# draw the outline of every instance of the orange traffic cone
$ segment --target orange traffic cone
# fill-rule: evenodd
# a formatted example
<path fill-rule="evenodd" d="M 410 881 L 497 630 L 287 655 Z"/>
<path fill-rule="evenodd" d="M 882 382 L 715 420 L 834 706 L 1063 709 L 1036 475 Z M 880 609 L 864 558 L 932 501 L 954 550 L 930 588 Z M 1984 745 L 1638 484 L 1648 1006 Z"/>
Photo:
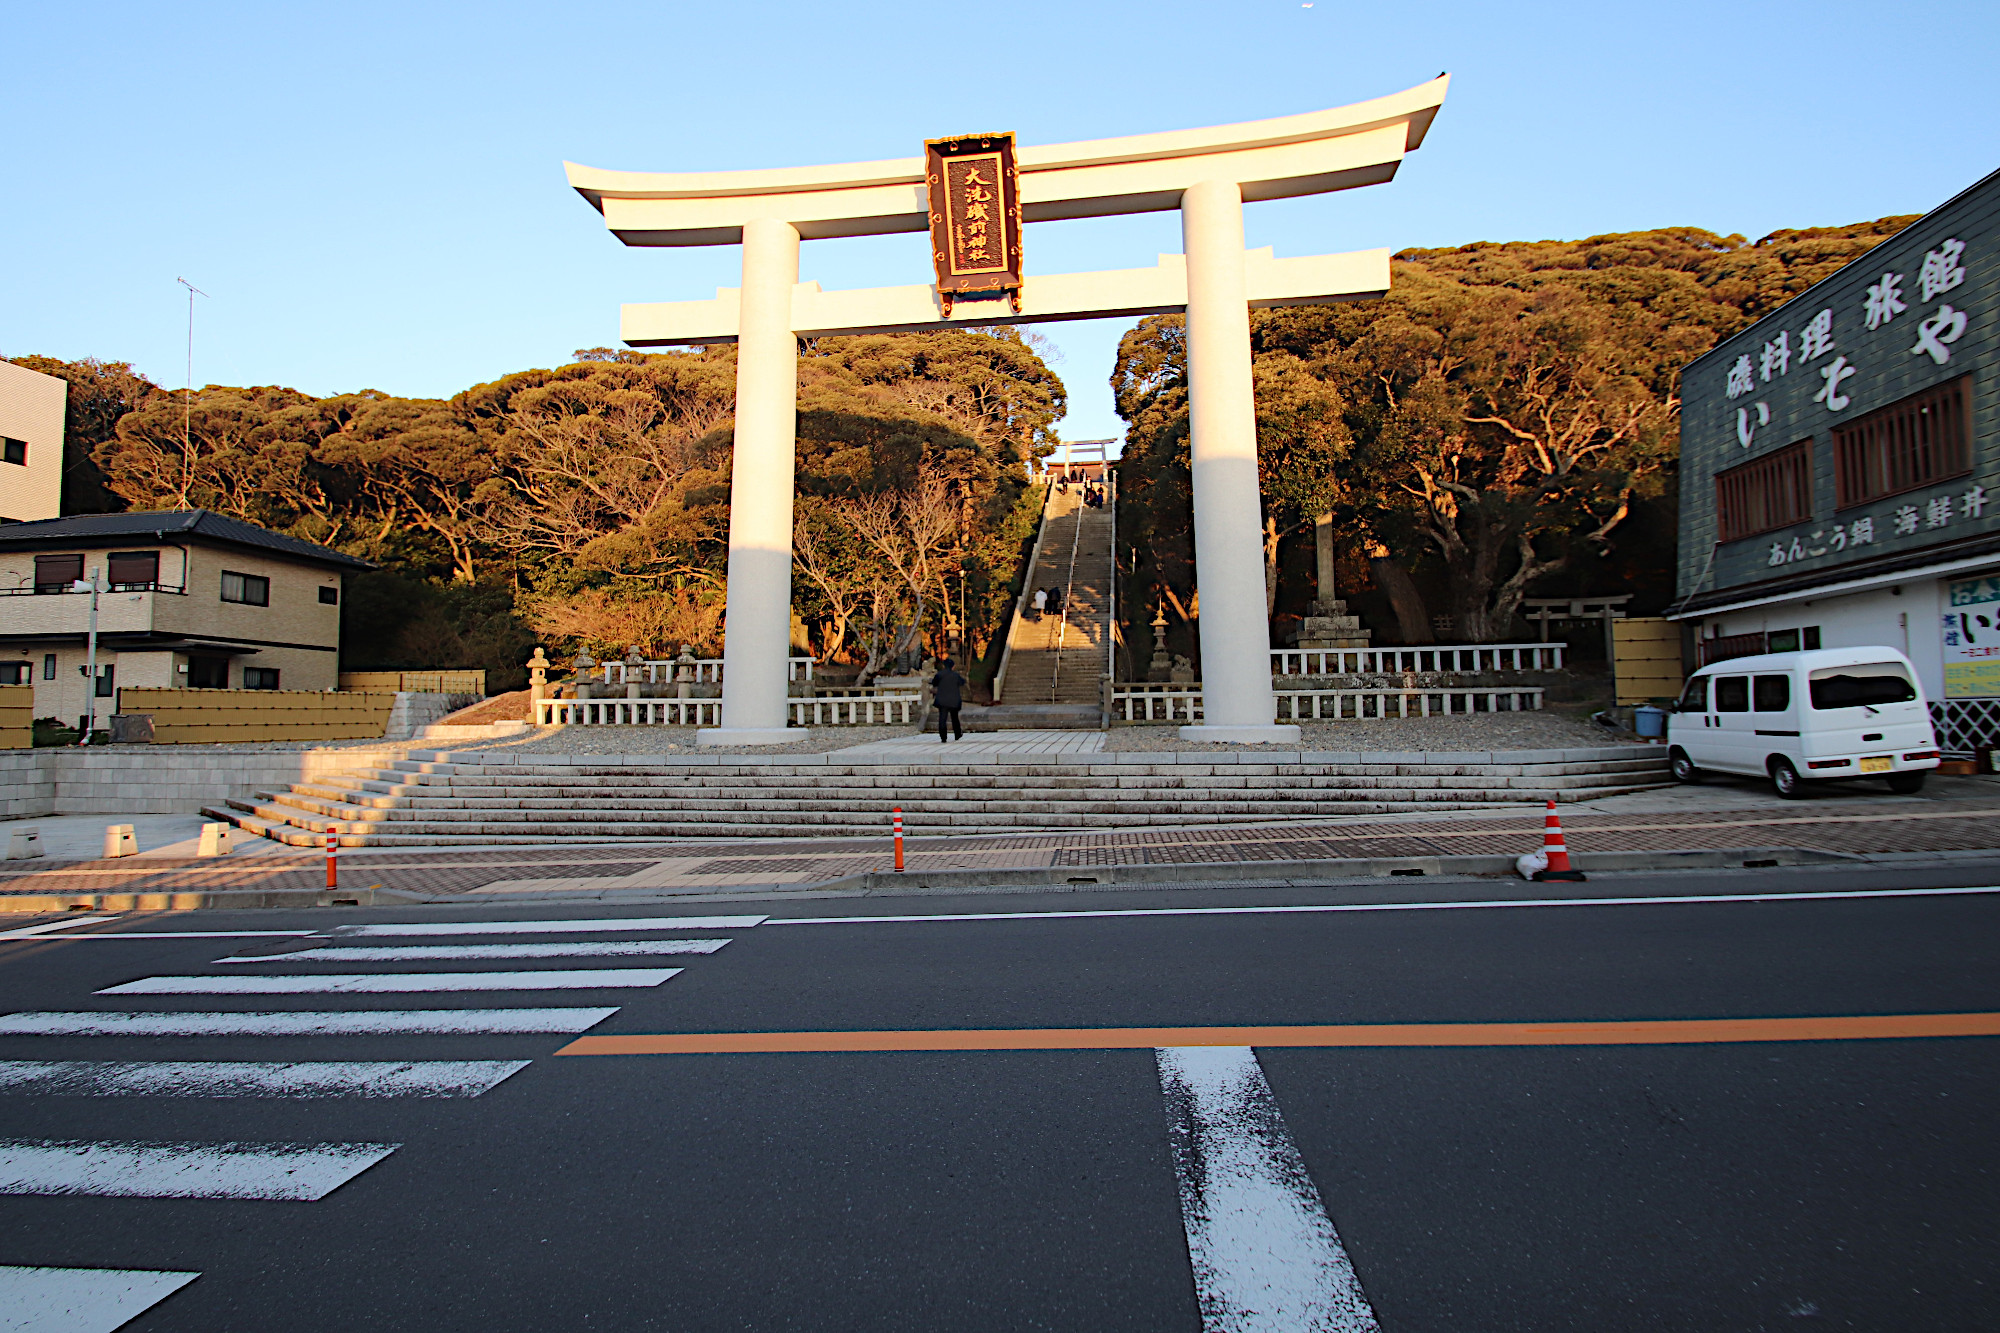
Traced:
<path fill-rule="evenodd" d="M 1587 876 L 1571 866 L 1555 801 L 1547 801 L 1543 853 L 1547 859 L 1546 868 L 1536 871 L 1532 877 L 1537 881 L 1584 882 Z"/>

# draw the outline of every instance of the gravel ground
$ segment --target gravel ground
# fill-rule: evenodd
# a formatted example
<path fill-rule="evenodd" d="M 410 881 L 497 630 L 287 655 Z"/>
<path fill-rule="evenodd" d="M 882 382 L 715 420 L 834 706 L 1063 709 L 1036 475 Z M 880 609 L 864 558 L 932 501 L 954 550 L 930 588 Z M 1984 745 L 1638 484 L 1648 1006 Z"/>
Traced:
<path fill-rule="evenodd" d="M 268 751 L 296 751 L 405 747 L 422 744 L 405 741 L 387 741 L 378 737 L 340 740 L 308 740 L 253 742 L 228 742 L 209 744 L 106 744 L 87 747 L 89 751 L 107 751 L 117 753 L 218 753 Z M 62 747 L 74 750 L 85 747 L 72 747 Z"/>
<path fill-rule="evenodd" d="M 437 747 L 455 751 L 476 750 L 566 754 L 672 754 L 697 752 L 696 728 L 645 726 L 576 726 L 539 728 L 527 737 L 456 743 L 436 742 Z M 916 728 L 905 726 L 813 727 L 801 739 L 784 745 L 742 747 L 740 751 L 702 748 L 699 753 L 752 753 L 759 754 L 820 753 L 914 734 Z"/>
<path fill-rule="evenodd" d="M 1331 751 L 1423 751 L 1428 752 L 1571 748 L 1635 743 L 1635 737 L 1553 712 L 1526 712 L 1426 718 L 1350 720 L 1300 723 L 1304 738 L 1299 749 Z M 1117 726 L 1109 733 L 1107 749 L 1117 751 L 1202 751 L 1265 748 L 1182 741 L 1173 725 L 1138 725 Z"/>
<path fill-rule="evenodd" d="M 1589 747 L 1633 743 L 1630 733 L 1616 733 L 1553 711 L 1466 716 L 1304 723 L 1302 749 L 1341 751 L 1476 751 Z M 439 748 L 551 754 L 681 754 L 697 752 L 694 728 L 599 726 L 544 727 L 526 737 L 439 744 Z M 821 753 L 915 734 L 915 728 L 903 726 L 817 727 L 801 740 L 781 746 L 743 747 L 740 751 L 700 750 L 704 753 Z M 1105 750 L 1133 752 L 1255 750 L 1267 748 L 1180 740 L 1173 724 L 1116 726 L 1106 736 Z"/>

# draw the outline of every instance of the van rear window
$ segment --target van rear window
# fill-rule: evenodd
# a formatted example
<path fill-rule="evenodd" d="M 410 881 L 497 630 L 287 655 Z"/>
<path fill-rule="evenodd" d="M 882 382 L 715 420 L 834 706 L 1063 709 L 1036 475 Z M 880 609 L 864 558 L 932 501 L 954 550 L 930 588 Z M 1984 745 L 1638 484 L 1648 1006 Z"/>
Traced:
<path fill-rule="evenodd" d="M 1812 708 L 1822 710 L 1911 702 L 1917 698 L 1917 692 L 1905 669 L 1895 662 L 1818 669 L 1811 672 L 1809 686 Z"/>

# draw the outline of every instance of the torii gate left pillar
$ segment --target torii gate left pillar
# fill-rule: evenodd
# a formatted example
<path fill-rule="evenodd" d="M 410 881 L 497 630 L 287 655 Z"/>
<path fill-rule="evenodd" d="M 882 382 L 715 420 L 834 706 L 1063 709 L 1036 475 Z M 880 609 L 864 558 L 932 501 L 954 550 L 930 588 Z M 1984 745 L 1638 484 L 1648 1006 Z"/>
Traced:
<path fill-rule="evenodd" d="M 1180 208 L 1185 251 L 1149 269 L 1027 277 L 1018 304 L 960 298 L 947 316 L 933 286 L 830 292 L 797 280 L 800 240 L 929 229 L 923 158 L 791 170 L 687 174 L 606 172 L 567 164 L 571 184 L 605 214 L 607 226 L 629 245 L 743 245 L 743 285 L 707 301 L 625 306 L 622 335 L 633 346 L 739 342 L 721 727 L 700 732 L 701 745 L 782 743 L 800 734 L 786 727 L 798 337 L 1185 312 L 1189 367 L 1192 476 L 1204 721 L 1180 734 L 1198 740 L 1296 744 L 1300 728 L 1275 721 L 1263 579 L 1262 531 L 1248 319 L 1249 308 L 1368 298 L 1388 290 L 1387 250 L 1283 260 L 1244 248 L 1243 204 L 1389 181 L 1406 153 L 1420 145 L 1448 87 L 1443 76 L 1427 85 L 1345 108 L 1248 124 L 1018 150 L 1020 198 L 1025 222 Z"/>
<path fill-rule="evenodd" d="M 761 217 L 744 223 L 729 545 L 721 726 L 698 733 L 700 744 L 775 744 L 797 738 L 787 732 L 798 351 L 792 327 L 792 296 L 798 273 L 800 236 L 793 224 Z"/>

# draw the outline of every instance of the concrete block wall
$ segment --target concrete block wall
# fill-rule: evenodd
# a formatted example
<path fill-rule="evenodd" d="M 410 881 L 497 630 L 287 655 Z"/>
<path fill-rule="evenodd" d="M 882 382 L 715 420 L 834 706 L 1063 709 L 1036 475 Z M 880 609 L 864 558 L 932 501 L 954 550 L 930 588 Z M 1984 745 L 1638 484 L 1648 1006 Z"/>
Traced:
<path fill-rule="evenodd" d="M 54 750 L 14 749 L 0 751 L 0 818 L 8 819 L 45 816 L 54 813 L 56 788 Z"/>

